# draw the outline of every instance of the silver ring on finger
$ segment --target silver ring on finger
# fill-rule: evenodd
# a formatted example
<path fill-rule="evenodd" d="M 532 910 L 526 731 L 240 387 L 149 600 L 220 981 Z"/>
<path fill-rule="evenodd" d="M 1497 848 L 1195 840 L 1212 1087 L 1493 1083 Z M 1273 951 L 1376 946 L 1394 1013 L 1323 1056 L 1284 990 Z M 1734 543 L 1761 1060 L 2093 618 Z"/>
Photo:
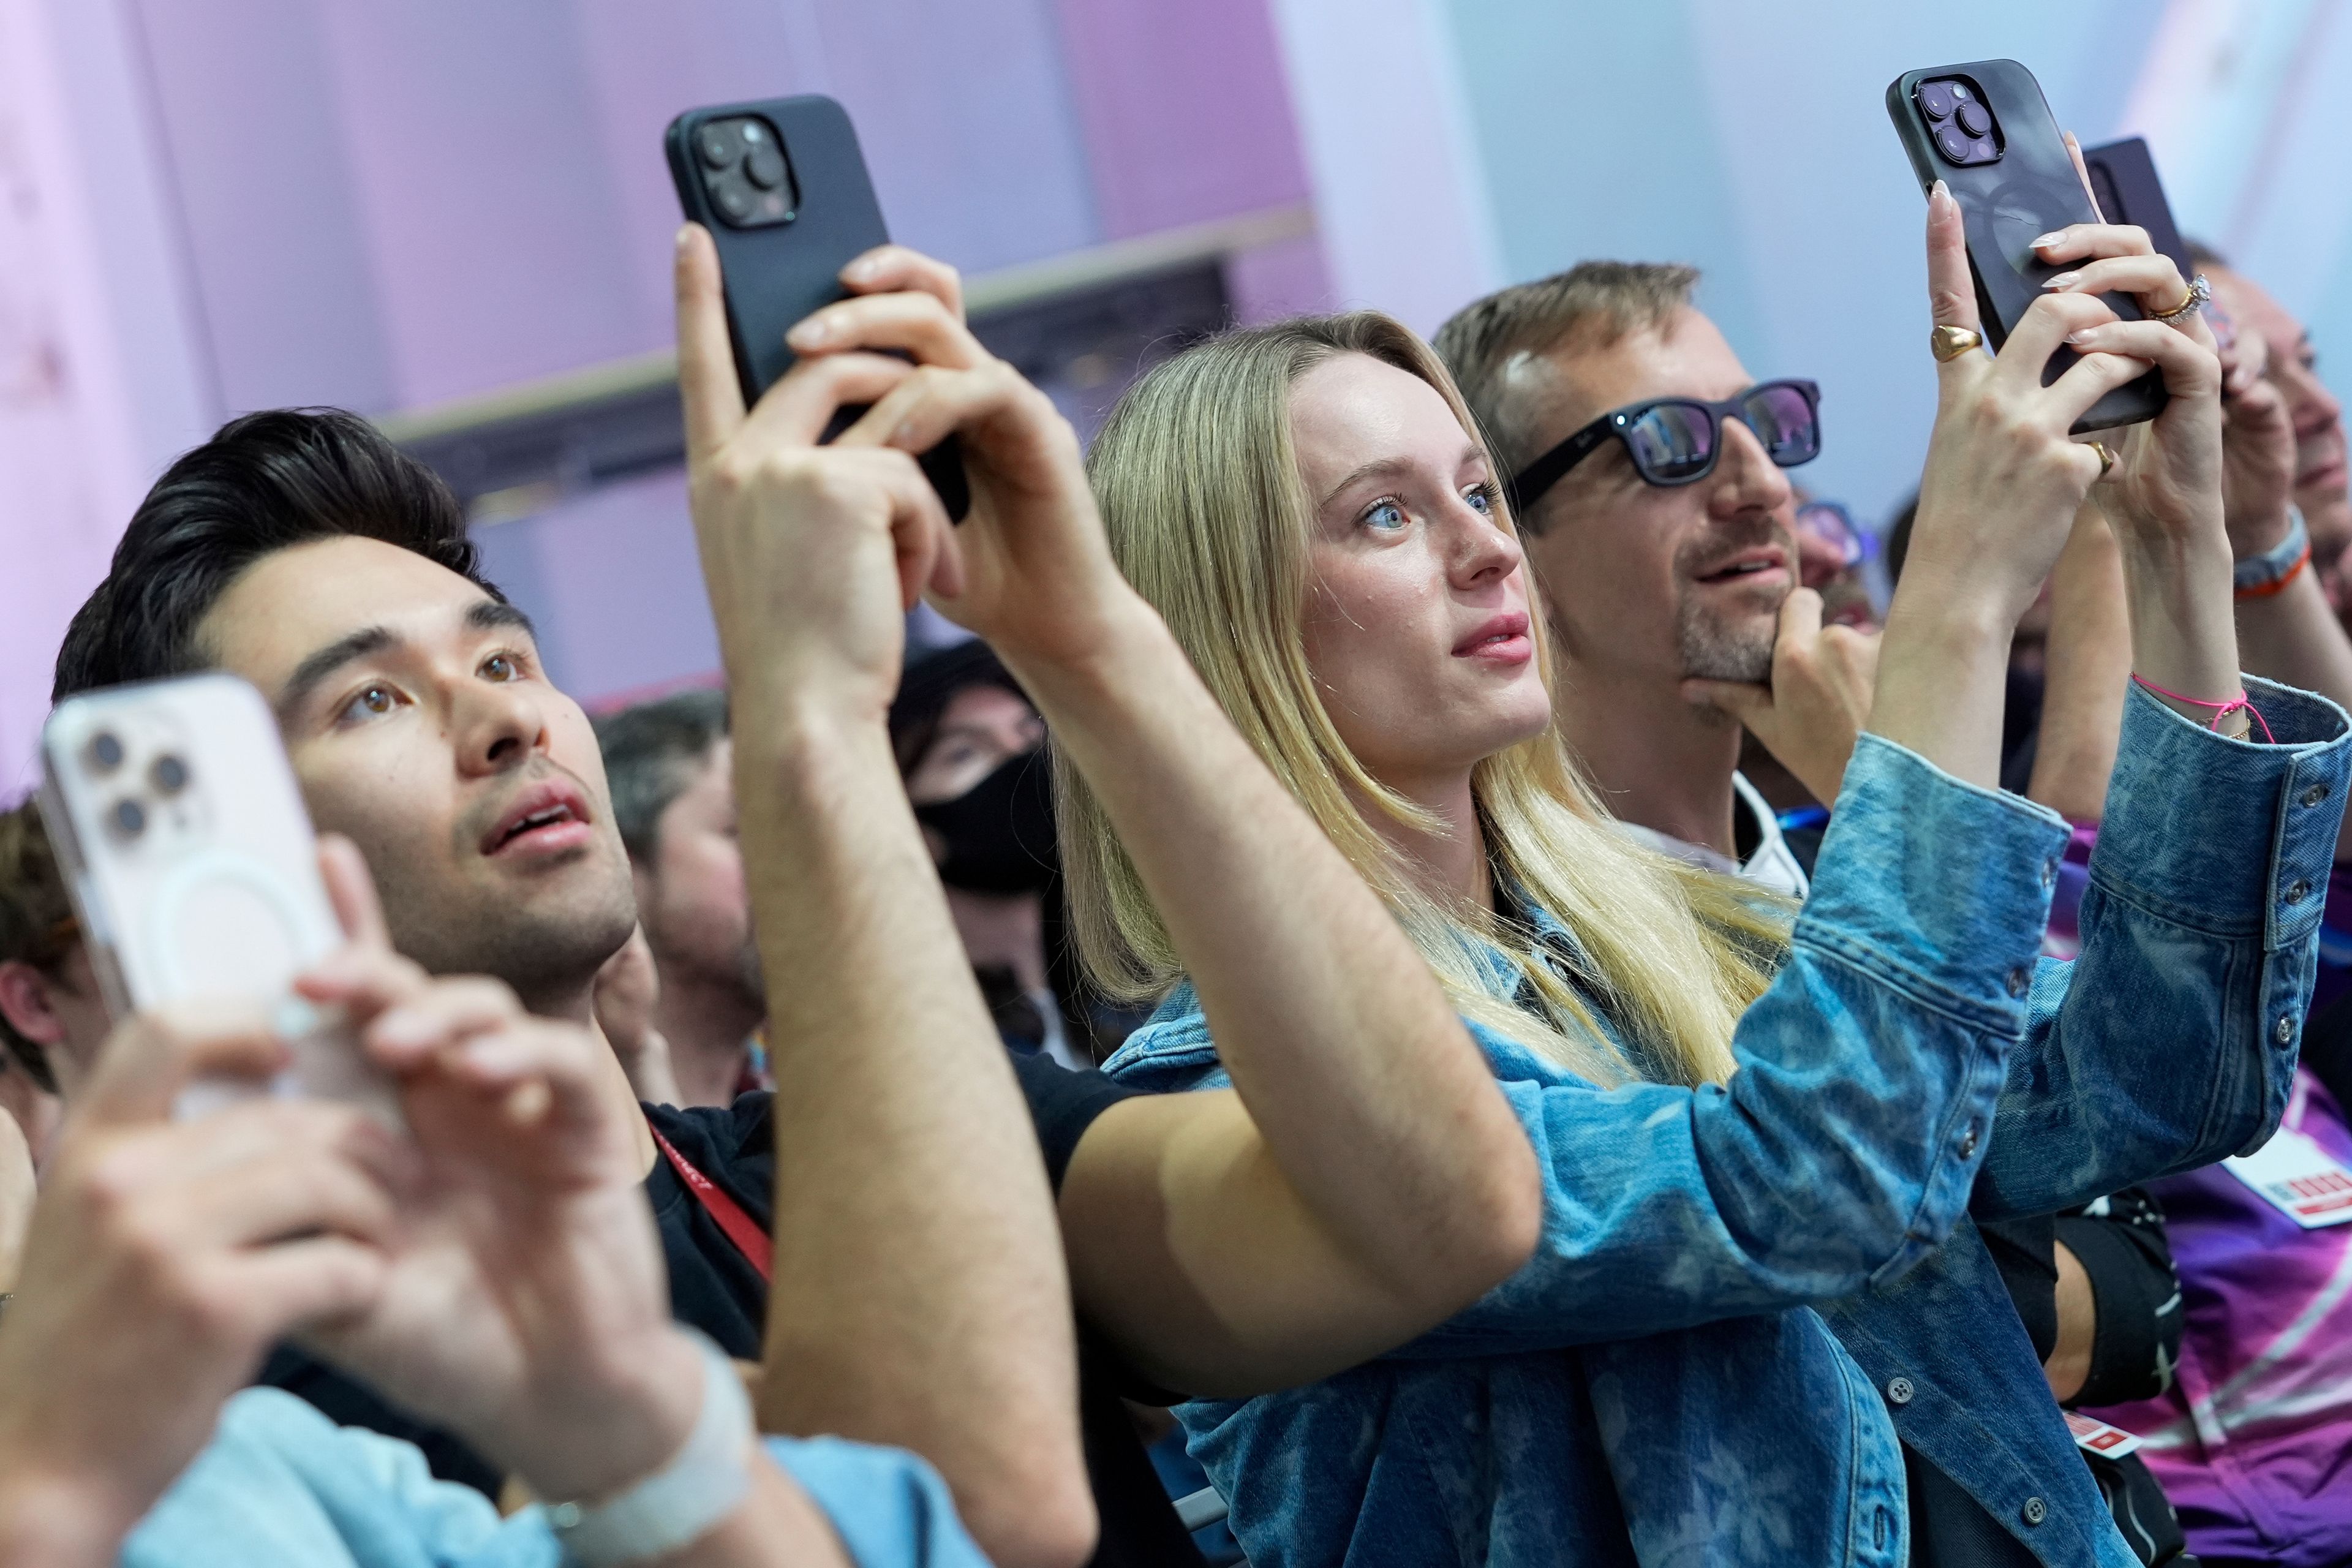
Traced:
<path fill-rule="evenodd" d="M 2149 319 L 2158 321 L 2171 324 L 2200 311 L 2210 302 L 2211 296 L 2210 281 L 2200 272 L 2189 284 L 2187 296 L 2179 305 L 2168 310 L 2153 313 Z"/>

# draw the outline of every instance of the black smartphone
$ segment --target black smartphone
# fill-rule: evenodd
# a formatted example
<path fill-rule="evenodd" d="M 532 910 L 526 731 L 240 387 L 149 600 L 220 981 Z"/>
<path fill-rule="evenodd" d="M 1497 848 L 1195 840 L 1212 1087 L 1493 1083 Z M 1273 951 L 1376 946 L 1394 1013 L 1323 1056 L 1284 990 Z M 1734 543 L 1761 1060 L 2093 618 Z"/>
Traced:
<path fill-rule="evenodd" d="M 2099 219 L 2037 81 L 2027 68 L 2013 60 L 1989 60 L 1906 72 L 1889 85 L 1885 105 L 1924 191 L 1942 178 L 1961 208 L 1983 331 L 1997 351 L 2052 277 L 2075 264 L 2046 264 L 2032 250 L 2032 242 L 2045 232 Z M 2153 371 L 2101 398 L 2073 427 L 2077 434 L 2153 419 L 2168 401 L 2159 373 Z M 2139 320 L 2143 314 L 2130 296 L 2110 292 L 2100 297 L 2120 318 Z M 2063 347 L 2053 353 L 2042 375 L 2046 385 L 2076 362 L 2076 354 Z"/>
<path fill-rule="evenodd" d="M 824 96 L 805 96 L 691 109 L 669 122 L 665 138 L 668 164 L 685 216 L 710 231 L 719 258 L 728 321 L 738 375 L 749 405 L 787 372 L 794 359 L 784 332 L 814 311 L 847 295 L 837 274 L 854 258 L 889 239 L 850 119 L 839 103 Z M 952 436 L 921 456 L 921 465 L 951 520 L 961 521 L 969 507 L 968 485 L 958 447 Z M 846 406 L 824 434 L 829 441 L 865 409 Z"/>
<path fill-rule="evenodd" d="M 2147 144 L 2143 138 L 2129 137 L 2084 150 L 2084 156 L 2099 209 L 2108 222 L 2139 226 L 2148 233 L 2154 250 L 2173 259 L 2185 280 L 2193 277 L 2196 269 L 2175 220 Z"/>

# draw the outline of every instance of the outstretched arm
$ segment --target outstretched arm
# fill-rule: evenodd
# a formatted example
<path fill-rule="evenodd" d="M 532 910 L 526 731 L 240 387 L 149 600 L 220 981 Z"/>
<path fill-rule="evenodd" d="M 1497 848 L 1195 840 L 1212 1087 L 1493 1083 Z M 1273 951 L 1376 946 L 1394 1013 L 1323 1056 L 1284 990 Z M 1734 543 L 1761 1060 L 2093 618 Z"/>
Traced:
<path fill-rule="evenodd" d="M 908 351 L 923 364 L 840 439 L 918 452 L 955 430 L 973 484 L 973 515 L 954 531 L 955 577 L 933 583 L 937 607 L 989 638 L 1039 704 L 1061 745 L 1093 785 L 1160 910 L 1213 1018 L 1239 1094 L 1114 1107 L 1087 1131 L 1065 1178 L 1060 1208 L 1079 1303 L 1143 1370 L 1184 1391 L 1255 1392 L 1325 1375 L 1407 1339 L 1509 1274 L 1533 1245 L 1541 1195 L 1532 1154 L 1480 1055 L 1422 960 L 1375 895 L 1237 734 L 1162 623 L 1112 563 L 1072 432 L 1043 395 L 979 346 L 939 294 L 900 293 L 838 303 L 794 331 L 796 343 Z"/>
<path fill-rule="evenodd" d="M 683 231 L 676 264 L 681 367 L 696 529 L 728 672 L 741 837 L 771 1013 L 778 1191 L 761 1409 L 764 1423 L 790 1433 L 836 1433 L 913 1448 L 945 1475 L 976 1538 L 1002 1563 L 1076 1563 L 1090 1550 L 1095 1523 L 1080 1452 L 1067 1282 L 1038 1145 L 899 781 L 884 722 L 902 658 L 903 612 L 944 548 L 948 521 L 908 454 L 817 440 L 839 404 L 872 403 L 911 374 L 904 363 L 865 353 L 804 359 L 747 415 L 736 384 L 713 247 L 702 229 Z M 932 266 L 892 250 L 877 254 L 887 269 Z"/>

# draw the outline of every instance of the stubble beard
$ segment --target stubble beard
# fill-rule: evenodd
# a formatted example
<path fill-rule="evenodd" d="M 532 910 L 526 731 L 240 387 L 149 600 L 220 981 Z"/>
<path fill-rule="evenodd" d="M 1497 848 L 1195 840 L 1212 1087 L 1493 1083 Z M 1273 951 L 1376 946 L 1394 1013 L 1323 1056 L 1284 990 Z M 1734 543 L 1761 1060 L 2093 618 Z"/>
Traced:
<path fill-rule="evenodd" d="M 1751 684 L 1769 684 L 1778 616 L 1756 614 L 1729 622 L 1712 613 L 1686 591 L 1677 605 L 1676 634 L 1684 677 Z"/>

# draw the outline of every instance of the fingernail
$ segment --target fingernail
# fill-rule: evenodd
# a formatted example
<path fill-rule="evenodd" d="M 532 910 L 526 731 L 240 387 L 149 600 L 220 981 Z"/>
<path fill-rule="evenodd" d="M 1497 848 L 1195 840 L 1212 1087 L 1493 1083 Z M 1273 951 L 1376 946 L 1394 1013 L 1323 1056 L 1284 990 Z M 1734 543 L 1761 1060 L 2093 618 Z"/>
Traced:
<path fill-rule="evenodd" d="M 2093 341 L 2097 333 L 2098 328 L 2086 328 L 2070 334 L 2066 340 L 2068 343 L 2078 346 L 2086 344 Z"/>
<path fill-rule="evenodd" d="M 2063 242 L 2065 236 L 2061 232 L 2053 232 L 2042 235 L 2032 242 L 2032 248 L 2042 248 L 2054 246 Z"/>
<path fill-rule="evenodd" d="M 1939 178 L 1931 185 L 1929 196 L 1931 204 L 1948 202 L 1951 200 L 1947 183 Z"/>
<path fill-rule="evenodd" d="M 693 226 L 689 224 L 680 225 L 674 237 L 674 247 L 682 251 L 689 244 Z"/>
<path fill-rule="evenodd" d="M 813 317 L 795 325 L 787 334 L 787 341 L 800 347 L 813 347 L 827 340 L 831 334 L 830 325 L 821 319 Z"/>
<path fill-rule="evenodd" d="M 2078 271 L 2070 271 L 2056 275 L 2048 279 L 2042 287 L 2046 289 L 2053 290 L 2061 289 L 2071 287 L 2079 280 L 2082 274 Z"/>
<path fill-rule="evenodd" d="M 871 258 L 863 258 L 851 263 L 842 274 L 845 279 L 855 281 L 866 281 L 877 275 L 879 268 L 878 262 Z"/>

